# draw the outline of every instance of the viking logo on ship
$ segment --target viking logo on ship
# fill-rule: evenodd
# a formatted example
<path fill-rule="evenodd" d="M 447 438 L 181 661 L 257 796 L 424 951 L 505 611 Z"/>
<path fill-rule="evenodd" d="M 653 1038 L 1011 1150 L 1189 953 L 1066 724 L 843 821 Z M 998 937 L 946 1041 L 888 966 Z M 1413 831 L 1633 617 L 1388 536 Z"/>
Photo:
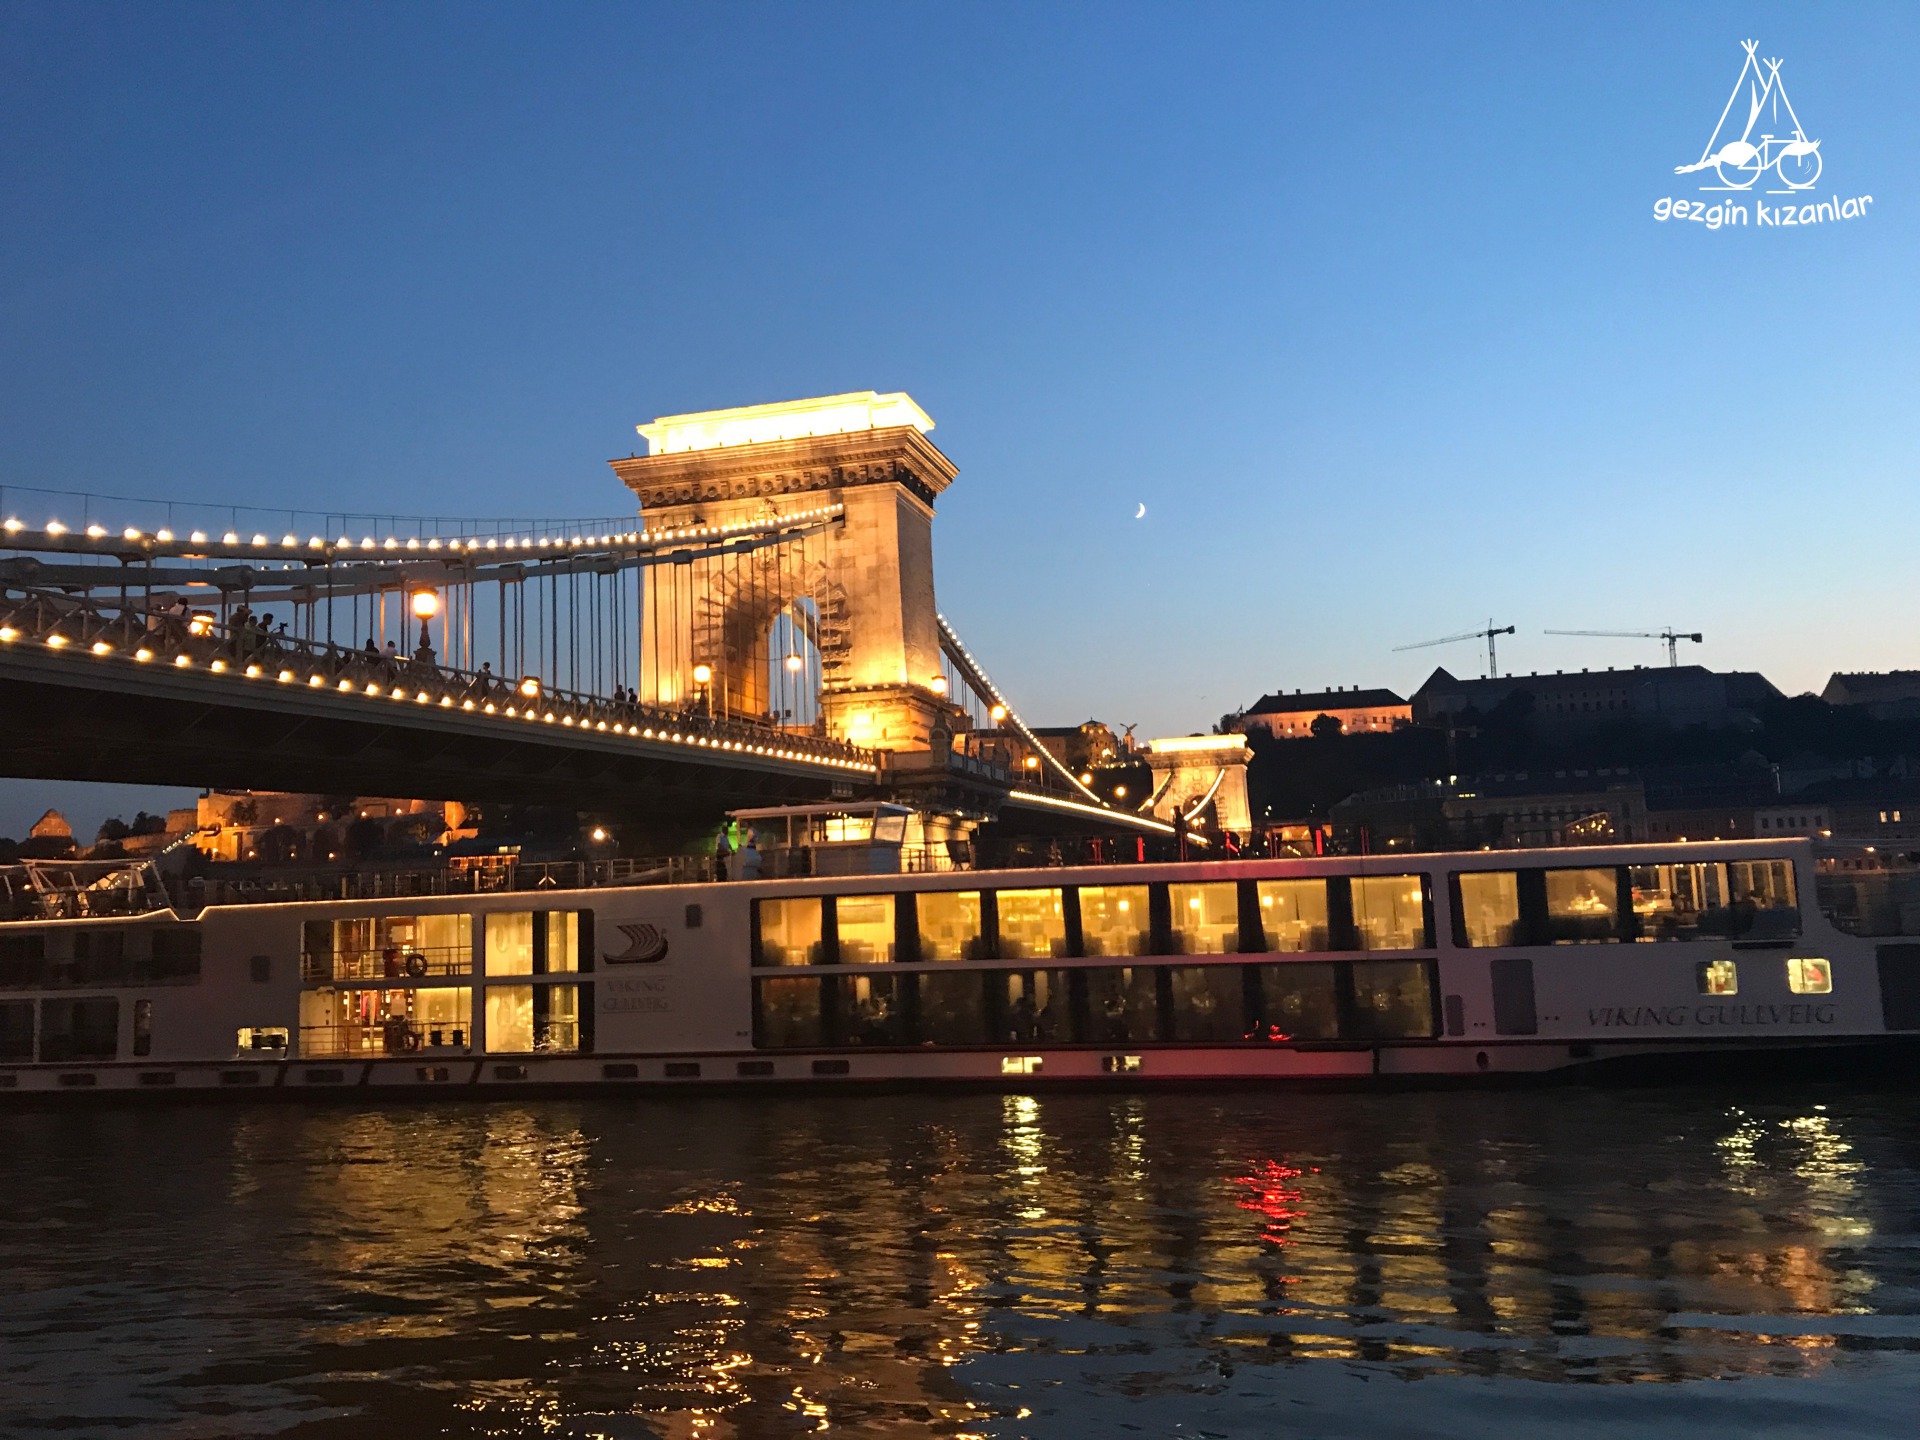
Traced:
<path fill-rule="evenodd" d="M 1782 188 L 1768 189 L 1765 193 L 1786 194 L 1807 190 L 1818 180 L 1822 167 L 1819 140 L 1808 138 L 1794 111 L 1780 75 L 1781 59 L 1758 60 L 1755 41 L 1742 41 L 1746 59 L 1728 101 L 1697 162 L 1674 167 L 1676 175 L 1711 171 L 1719 184 L 1702 183 L 1702 191 L 1748 190 L 1771 172 Z M 1745 121 L 1735 135 L 1731 126 L 1738 123 L 1738 105 L 1745 99 Z"/>
<path fill-rule="evenodd" d="M 608 964 L 653 964 L 662 961 L 668 953 L 669 943 L 661 927 L 650 923 L 622 924 L 616 926 L 627 939 L 627 948 L 619 953 L 603 952 L 603 961 Z"/>

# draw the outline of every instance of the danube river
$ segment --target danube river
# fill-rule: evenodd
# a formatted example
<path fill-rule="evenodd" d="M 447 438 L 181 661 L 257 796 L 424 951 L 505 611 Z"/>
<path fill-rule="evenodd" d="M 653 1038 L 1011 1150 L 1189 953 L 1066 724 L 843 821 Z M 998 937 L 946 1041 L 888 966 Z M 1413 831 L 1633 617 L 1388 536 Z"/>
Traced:
<path fill-rule="evenodd" d="M 1907 1433 L 1920 1406 L 1920 1094 L 1784 1086 L 1753 1093 L 1722 1089 L 1379 1094 L 878 1095 L 601 1100 L 346 1109 L 183 1105 L 0 1113 L 0 1435 L 778 1437 L 820 1431 L 853 1435 L 1110 1436 L 1860 1435 Z"/>

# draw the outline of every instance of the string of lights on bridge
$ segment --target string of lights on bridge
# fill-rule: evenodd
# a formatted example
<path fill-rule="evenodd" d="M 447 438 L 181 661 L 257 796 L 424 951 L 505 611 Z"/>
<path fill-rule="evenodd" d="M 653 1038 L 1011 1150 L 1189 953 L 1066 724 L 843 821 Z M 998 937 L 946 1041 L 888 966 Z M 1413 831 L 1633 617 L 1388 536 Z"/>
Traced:
<path fill-rule="evenodd" d="M 653 545 L 678 540 L 722 538 L 837 516 L 845 507 L 838 503 L 749 520 L 586 535 L 463 536 L 441 537 L 364 536 L 357 542 L 345 535 L 332 542 L 316 535 L 304 541 L 304 550 L 317 553 L 323 561 L 348 552 L 355 555 L 564 551 L 598 547 Z M 42 527 L 30 527 L 14 515 L 0 522 L 5 548 L 38 548 L 113 556 L 121 544 L 141 545 L 143 553 L 155 546 L 222 546 L 231 551 L 241 548 L 291 550 L 303 549 L 303 542 L 291 532 L 276 542 L 260 531 L 246 538 L 231 529 L 214 540 L 206 531 L 193 530 L 183 540 L 166 527 L 150 532 L 129 525 L 118 530 L 93 522 L 77 533 L 55 518 Z"/>

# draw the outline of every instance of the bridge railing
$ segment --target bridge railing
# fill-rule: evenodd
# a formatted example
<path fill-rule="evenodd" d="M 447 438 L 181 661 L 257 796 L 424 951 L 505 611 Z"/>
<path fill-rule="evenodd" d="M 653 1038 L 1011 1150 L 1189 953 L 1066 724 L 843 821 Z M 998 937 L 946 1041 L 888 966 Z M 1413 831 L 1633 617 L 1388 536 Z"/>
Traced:
<path fill-rule="evenodd" d="M 537 677 L 510 678 L 443 665 L 427 647 L 409 655 L 348 647 L 265 628 L 249 621 L 234 625 L 180 604 L 155 609 L 18 586 L 0 586 L 0 645 L 37 644 L 76 655 L 282 682 L 591 730 L 676 740 L 872 771 L 873 753 L 831 738 L 740 718 L 645 705 L 632 696 L 609 697 L 549 686 Z"/>

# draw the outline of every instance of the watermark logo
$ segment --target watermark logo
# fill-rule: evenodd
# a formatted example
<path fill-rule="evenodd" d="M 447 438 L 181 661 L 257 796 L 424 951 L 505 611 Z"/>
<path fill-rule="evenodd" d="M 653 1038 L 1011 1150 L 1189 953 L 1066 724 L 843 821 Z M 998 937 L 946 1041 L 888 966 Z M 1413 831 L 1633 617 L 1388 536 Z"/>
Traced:
<path fill-rule="evenodd" d="M 1656 221 L 1683 220 L 1701 224 L 1710 230 L 1751 225 L 1760 228 L 1804 226 L 1860 218 L 1872 202 L 1872 196 L 1818 198 L 1810 193 L 1823 172 L 1822 140 L 1808 136 L 1787 94 L 1779 58 L 1759 58 L 1755 40 L 1742 41 L 1744 60 L 1735 84 L 1697 160 L 1675 166 L 1676 175 L 1701 175 L 1700 193 L 1754 192 L 1753 204 L 1734 198 L 1710 201 L 1663 197 L 1653 206 Z M 1786 196 L 1787 200 L 1770 204 L 1759 195 Z"/>

